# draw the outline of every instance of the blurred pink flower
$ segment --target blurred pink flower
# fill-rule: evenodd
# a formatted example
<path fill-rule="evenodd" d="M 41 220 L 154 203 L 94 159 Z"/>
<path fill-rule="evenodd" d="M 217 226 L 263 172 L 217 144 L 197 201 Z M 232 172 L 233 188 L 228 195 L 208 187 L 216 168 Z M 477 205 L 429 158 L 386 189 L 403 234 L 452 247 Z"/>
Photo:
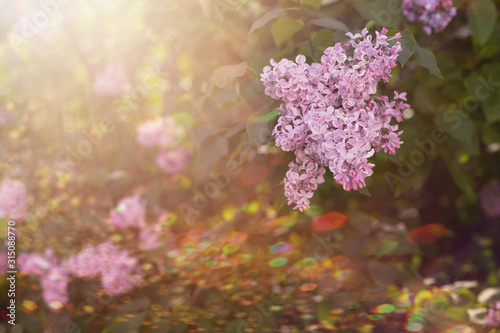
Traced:
<path fill-rule="evenodd" d="M 4 179 L 0 185 L 0 217 L 6 217 L 10 219 L 17 220 L 24 220 L 28 212 L 28 208 L 27 193 L 26 185 L 21 180 L 13 179 Z"/>
<path fill-rule="evenodd" d="M 126 250 L 120 250 L 109 242 L 105 242 L 96 247 L 91 245 L 87 246 L 80 252 L 69 257 L 65 264 L 69 272 L 73 275 L 79 277 L 92 277 L 101 276 L 101 283 L 103 288 L 110 295 L 117 295 L 125 293 L 133 289 L 133 287 L 138 285 L 143 282 L 143 277 L 138 271 L 138 262 L 137 258 L 130 256 Z"/>
<path fill-rule="evenodd" d="M 154 120 L 149 120 L 141 124 L 137 129 L 137 139 L 138 143 L 146 147 L 170 147 L 179 140 L 184 133 L 183 127 L 177 124 L 175 120 L 169 117 L 165 117 Z"/>
<path fill-rule="evenodd" d="M 102 268 L 100 262 L 97 257 L 98 257 L 98 253 L 95 247 L 90 245 L 86 245 L 78 254 L 70 256 L 65 262 L 65 265 L 72 275 L 79 277 L 95 277 L 99 275 Z"/>
<path fill-rule="evenodd" d="M 486 326 L 493 327 L 500 327 L 500 302 L 497 302 L 495 307 L 488 310 L 488 312 L 485 317 L 485 322 Z"/>
<path fill-rule="evenodd" d="M 433 31 L 437 33 L 441 32 L 445 29 L 457 12 L 457 8 L 453 6 L 452 0 L 402 0 L 402 7 L 403 13 L 409 22 L 418 22 L 422 23 L 424 27 L 423 30 L 427 35 L 431 35 Z"/>
<path fill-rule="evenodd" d="M 42 295 L 44 302 L 48 305 L 51 310 L 58 310 L 62 308 L 68 301 L 68 293 L 67 289 L 69 281 L 66 271 L 59 266 L 51 266 L 51 268 L 41 276 L 41 286 L 43 291 Z"/>
<path fill-rule="evenodd" d="M 65 268 L 59 264 L 59 260 L 55 256 L 52 249 L 48 248 L 43 255 L 36 253 L 23 253 L 19 255 L 18 262 L 20 267 L 20 271 L 25 274 L 32 274 L 41 277 L 42 296 L 45 302 L 52 311 L 56 311 L 62 308 L 68 301 L 68 295 L 67 288 L 69 280 L 67 276 L 67 272 Z"/>
<path fill-rule="evenodd" d="M 150 251 L 160 247 L 160 243 L 159 236 L 163 233 L 159 224 L 154 225 L 149 225 L 144 227 L 140 230 L 139 237 L 139 243 L 138 248 L 142 251 Z"/>
<path fill-rule="evenodd" d="M 190 159 L 191 155 L 187 149 L 183 146 L 178 146 L 169 150 L 164 150 L 160 151 L 155 160 L 155 163 L 161 168 L 168 174 L 174 174 L 180 172 L 186 166 Z"/>
<path fill-rule="evenodd" d="M 112 221 L 112 225 L 113 225 L 119 228 L 134 227 L 141 227 L 145 225 L 146 211 L 146 202 L 142 200 L 138 194 L 133 196 L 129 196 L 121 199 L 115 209 L 111 210 L 110 214 Z"/>
<path fill-rule="evenodd" d="M 93 88 L 96 93 L 100 95 L 116 95 L 122 92 L 130 89 L 130 85 L 128 75 L 123 64 L 119 63 L 117 64 L 109 64 L 105 67 L 103 71 L 98 74 L 94 81 Z"/>

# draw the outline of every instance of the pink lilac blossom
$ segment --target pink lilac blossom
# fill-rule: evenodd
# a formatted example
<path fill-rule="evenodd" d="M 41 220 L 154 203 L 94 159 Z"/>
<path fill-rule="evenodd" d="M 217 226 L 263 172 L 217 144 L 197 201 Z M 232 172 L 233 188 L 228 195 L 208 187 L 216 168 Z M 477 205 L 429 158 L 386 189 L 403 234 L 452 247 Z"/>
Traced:
<path fill-rule="evenodd" d="M 495 180 L 484 186 L 480 191 L 479 195 L 481 206 L 483 210 L 489 217 L 496 218 L 500 217 L 500 181 Z"/>
<path fill-rule="evenodd" d="M 27 193 L 26 185 L 21 180 L 13 179 L 4 179 L 0 185 L 0 217 L 4 217 L 15 220 L 24 220 L 28 212 L 28 208 Z"/>
<path fill-rule="evenodd" d="M 156 165 L 163 169 L 168 174 L 174 174 L 180 172 L 187 164 L 191 156 L 190 152 L 183 146 L 176 145 L 181 141 L 185 133 L 184 128 L 177 123 L 172 117 L 163 117 L 158 119 L 146 121 L 137 128 L 137 140 L 139 144 L 149 148 L 155 147 L 160 148 L 159 152 L 155 160 Z"/>
<path fill-rule="evenodd" d="M 484 319 L 485 321 L 485 325 L 490 327 L 494 327 L 495 328 L 500 327 L 500 302 L 497 302 L 494 308 L 490 308 Z"/>
<path fill-rule="evenodd" d="M 161 245 L 159 237 L 162 233 L 161 227 L 158 223 L 154 225 L 150 225 L 143 227 L 140 231 L 139 236 L 139 240 L 138 249 L 141 251 L 150 251 L 156 249 Z"/>
<path fill-rule="evenodd" d="M 409 22 L 419 22 L 423 24 L 423 30 L 427 35 L 431 35 L 433 31 L 436 33 L 442 32 L 447 26 L 451 22 L 452 18 L 456 15 L 457 11 L 456 7 L 453 7 L 452 0 L 402 0 L 402 7 L 403 13 Z"/>
<path fill-rule="evenodd" d="M 116 95 L 122 92 L 130 89 L 130 84 L 128 76 L 124 65 L 120 63 L 115 64 L 108 64 L 101 73 L 99 73 L 95 79 L 93 84 L 93 88 L 96 93 L 100 95 Z"/>
<path fill-rule="evenodd" d="M 134 227 L 140 228 L 146 224 L 146 202 L 142 200 L 139 195 L 133 195 L 121 199 L 118 204 L 114 209 L 110 211 L 111 220 L 113 225 L 119 228 Z"/>
<path fill-rule="evenodd" d="M 191 155 L 187 149 L 183 146 L 177 146 L 177 147 L 170 149 L 161 150 L 158 154 L 155 160 L 156 165 L 163 169 L 167 174 L 174 174 L 182 171 L 189 161 Z"/>
<path fill-rule="evenodd" d="M 273 132 L 276 144 L 286 151 L 295 151 L 296 161 L 290 163 L 285 179 L 285 192 L 289 205 L 295 204 L 295 209 L 303 210 L 309 207 L 309 200 L 319 184 L 324 182 L 325 168 L 329 168 L 333 174 L 335 182 L 342 185 L 345 190 L 356 190 L 365 186 L 365 178 L 371 175 L 374 164 L 367 160 L 380 150 L 393 154 L 402 143 L 398 126 L 389 124 L 393 118 L 398 122 L 402 121 L 401 111 L 409 106 L 406 102 L 406 93 L 395 92 L 394 101 L 385 96 L 376 95 L 378 81 L 388 82 L 401 48 L 400 42 L 396 42 L 391 47 L 389 40 L 400 38 L 400 33 L 389 39 L 385 28 L 373 38 L 365 28 L 361 34 L 346 33 L 350 40 L 344 43 L 338 43 L 326 49 L 320 63 L 307 64 L 305 56 L 299 55 L 294 62 L 284 58 L 278 63 L 271 59 L 271 66 L 266 66 L 261 76 L 267 95 L 282 102 L 279 108 L 281 112 Z"/>
<path fill-rule="evenodd" d="M 67 289 L 69 281 L 67 274 L 68 274 L 67 270 L 61 265 L 51 249 L 46 249 L 44 255 L 36 253 L 23 253 L 19 255 L 18 262 L 20 267 L 20 271 L 25 274 L 33 274 L 41 277 L 42 296 L 45 302 L 52 311 L 56 311 L 62 308 L 68 301 L 68 294 Z"/>
<path fill-rule="evenodd" d="M 97 246 L 93 246 L 89 245 L 85 247 L 78 253 L 69 257 L 66 262 L 66 267 L 71 274 L 78 277 L 87 277 L 94 278 L 100 276 L 103 289 L 110 295 L 119 295 L 131 291 L 135 286 L 140 285 L 143 281 L 143 277 L 139 270 L 138 259 L 132 256 L 125 250 L 121 250 L 109 242 L 105 242 Z"/>
<path fill-rule="evenodd" d="M 167 148 L 173 145 L 181 138 L 184 133 L 183 127 L 176 123 L 175 119 L 168 117 L 164 117 L 154 120 L 150 120 L 145 122 L 138 126 L 137 131 L 137 142 L 145 147 L 160 147 Z"/>

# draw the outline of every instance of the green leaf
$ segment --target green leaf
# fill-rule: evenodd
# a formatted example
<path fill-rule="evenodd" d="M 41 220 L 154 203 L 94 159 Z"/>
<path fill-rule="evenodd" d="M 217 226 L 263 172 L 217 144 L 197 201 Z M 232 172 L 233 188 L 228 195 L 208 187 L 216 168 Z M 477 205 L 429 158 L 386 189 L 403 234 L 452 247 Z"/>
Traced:
<path fill-rule="evenodd" d="M 249 34 L 248 32 L 248 36 L 256 30 L 261 28 L 267 24 L 267 23 L 280 16 L 285 10 L 282 8 L 275 8 L 267 13 L 263 16 L 254 22 L 250 29 Z"/>
<path fill-rule="evenodd" d="M 347 31 L 349 30 L 346 25 L 342 22 L 330 17 L 322 17 L 320 18 L 314 19 L 310 21 L 311 23 L 315 25 L 333 30 L 340 30 L 348 32 Z"/>
<path fill-rule="evenodd" d="M 227 65 L 221 66 L 215 69 L 213 73 L 213 78 L 214 84 L 218 87 L 222 89 L 227 89 L 225 90 L 232 88 L 233 82 L 236 78 L 241 77 L 245 74 L 248 66 L 246 61 L 245 61 L 235 65 Z"/>
<path fill-rule="evenodd" d="M 331 46 L 334 38 L 334 34 L 332 30 L 328 29 L 323 29 L 313 34 L 312 40 L 318 43 L 323 46 L 327 47 Z"/>
<path fill-rule="evenodd" d="M 320 9 L 322 2 L 322 0 L 303 0 L 301 1 L 303 5 L 308 5 L 318 10 Z M 291 0 L 294 2 L 298 3 L 298 0 Z"/>
<path fill-rule="evenodd" d="M 278 19 L 273 25 L 271 29 L 271 33 L 276 45 L 279 46 L 284 42 L 290 38 L 297 32 L 302 29 L 303 23 L 300 21 L 288 19 Z"/>
<path fill-rule="evenodd" d="M 467 12 L 467 16 L 472 32 L 473 36 L 477 38 L 480 44 L 483 45 L 487 42 L 491 35 L 494 29 L 497 16 L 497 11 L 494 3 L 490 0 L 471 0 L 468 4 Z"/>
<path fill-rule="evenodd" d="M 361 194 L 368 196 L 368 197 L 372 197 L 371 193 L 370 192 L 367 187 L 362 187 L 364 188 L 361 188 L 357 191 Z"/>
<path fill-rule="evenodd" d="M 476 201 L 476 197 L 474 192 L 470 184 L 469 183 L 465 174 L 461 168 L 459 164 L 453 162 L 449 162 L 448 165 L 449 170 L 452 177 L 454 181 L 457 186 L 466 196 L 466 197 L 472 201 Z"/>
<path fill-rule="evenodd" d="M 413 35 L 409 30 L 405 29 L 402 33 L 402 37 L 397 40 L 401 43 L 402 49 L 400 53 L 399 52 L 398 60 L 400 63 L 403 68 L 405 64 L 411 56 L 415 53 L 416 49 L 416 43 L 415 39 Z"/>
<path fill-rule="evenodd" d="M 266 142 L 270 137 L 272 133 L 272 128 L 269 124 L 270 121 L 275 118 L 279 114 L 279 110 L 275 110 L 271 112 L 259 112 L 254 114 L 248 119 L 247 124 L 247 133 L 254 143 L 258 146 L 260 146 Z"/>
<path fill-rule="evenodd" d="M 255 118 L 251 118 L 255 121 L 269 122 L 270 121 L 276 118 L 277 118 L 281 111 L 276 109 L 269 112 L 258 113 Z"/>
<path fill-rule="evenodd" d="M 389 29 L 397 29 L 403 17 L 400 8 L 397 1 L 392 2 L 385 0 L 375 0 L 371 1 L 363 0 L 354 0 L 354 6 L 360 15 L 368 21 L 374 20 L 380 25 Z"/>
<path fill-rule="evenodd" d="M 382 239 L 369 244 L 365 247 L 365 252 L 369 255 L 384 255 L 392 253 L 399 245 L 397 241 L 389 239 Z"/>
<path fill-rule="evenodd" d="M 496 97 L 489 100 L 483 101 L 482 106 L 483 104 L 483 109 L 487 122 L 490 123 L 496 122 L 500 120 L 500 98 Z"/>
<path fill-rule="evenodd" d="M 468 117 L 464 117 L 465 113 L 462 111 L 450 110 L 440 114 L 436 115 L 434 119 L 435 124 L 442 130 L 460 143 L 462 143 L 461 150 L 473 155 L 478 155 L 479 152 L 478 147 L 477 132 L 474 123 Z"/>
<path fill-rule="evenodd" d="M 432 51 L 422 48 L 417 42 L 416 45 L 416 58 L 418 63 L 422 66 L 428 69 L 430 73 L 434 75 L 439 78 L 443 79 L 441 72 L 438 67 L 436 59 Z"/>
<path fill-rule="evenodd" d="M 201 170 L 208 170 L 223 156 L 228 153 L 229 149 L 229 144 L 227 139 L 221 136 L 211 136 L 203 141 L 203 142 L 198 149 L 198 153 L 196 159 L 196 166 Z"/>
<path fill-rule="evenodd" d="M 492 126 L 484 125 L 481 130 L 481 134 L 483 142 L 486 144 L 490 144 L 499 143 L 500 141 L 500 132 L 493 128 Z"/>
<path fill-rule="evenodd" d="M 469 91 L 470 95 L 474 97 L 481 102 L 483 112 L 488 123 L 493 123 L 500 120 L 500 95 L 498 92 L 498 84 L 500 77 L 500 67 L 496 64 L 487 64 L 483 66 L 479 72 L 474 72 L 466 78 L 466 84 Z"/>

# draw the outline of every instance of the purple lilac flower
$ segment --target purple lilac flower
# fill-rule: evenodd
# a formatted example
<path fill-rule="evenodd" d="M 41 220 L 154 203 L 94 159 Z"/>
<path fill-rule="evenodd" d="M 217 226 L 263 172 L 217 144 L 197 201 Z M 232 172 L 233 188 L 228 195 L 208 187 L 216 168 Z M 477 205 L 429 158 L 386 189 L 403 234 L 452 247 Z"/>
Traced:
<path fill-rule="evenodd" d="M 402 7 L 403 13 L 409 22 L 418 22 L 422 23 L 424 32 L 428 35 L 432 34 L 433 30 L 436 33 L 442 32 L 451 21 L 456 14 L 457 10 L 453 5 L 452 0 L 402 0 Z"/>
<path fill-rule="evenodd" d="M 493 218 L 497 218 L 500 217 L 500 183 L 497 179 L 484 186 L 481 190 L 479 194 L 480 202 L 484 212 L 489 216 Z"/>
<path fill-rule="evenodd" d="M 177 147 L 170 149 L 161 150 L 155 159 L 155 163 L 161 168 L 168 174 L 174 174 L 180 172 L 186 166 L 189 161 L 191 155 L 187 149 L 183 146 L 177 146 Z"/>
<path fill-rule="evenodd" d="M 123 64 L 119 63 L 115 64 L 108 64 L 101 73 L 100 72 L 94 81 L 93 86 L 95 92 L 100 95 L 116 95 L 122 92 L 130 89 L 130 84 L 129 79 Z"/>
<path fill-rule="evenodd" d="M 133 196 L 129 196 L 121 199 L 115 209 L 111 210 L 110 214 L 112 221 L 112 225 L 113 225 L 119 228 L 134 227 L 141 227 L 145 225 L 146 211 L 146 202 L 142 200 L 138 194 Z"/>
<path fill-rule="evenodd" d="M 25 274 L 33 274 L 41 277 L 42 296 L 45 302 L 52 311 L 56 311 L 62 308 L 68 301 L 68 294 L 67 289 L 69 280 L 67 274 L 67 270 L 61 265 L 51 249 L 46 249 L 44 255 L 36 253 L 24 253 L 20 254 L 18 262 L 19 262 L 21 272 Z"/>
<path fill-rule="evenodd" d="M 142 283 L 143 278 L 138 269 L 138 262 L 137 258 L 130 256 L 126 250 L 120 250 L 109 242 L 105 242 L 96 247 L 89 245 L 83 248 L 82 251 L 69 257 L 66 262 L 66 267 L 71 274 L 78 277 L 95 277 L 100 276 L 103 289 L 110 295 L 119 295 L 127 292 L 131 290 L 136 286 Z"/>
<path fill-rule="evenodd" d="M 309 207 L 309 201 L 318 185 L 324 181 L 325 168 L 330 168 L 336 182 L 342 185 L 345 190 L 356 190 L 365 186 L 365 178 L 371 175 L 373 166 L 368 160 L 376 152 L 381 150 L 394 154 L 402 142 L 399 137 L 398 126 L 390 124 L 391 120 L 402 121 L 401 110 L 410 107 L 406 102 L 406 93 L 396 93 L 393 101 L 386 96 L 375 95 L 379 81 L 388 82 L 402 46 L 397 42 L 390 47 L 385 28 L 373 39 L 365 28 L 361 34 L 346 33 L 351 38 L 348 42 L 336 44 L 326 49 L 320 63 L 307 64 L 305 56 L 298 55 L 295 62 L 284 58 L 278 63 L 271 59 L 271 66 L 266 66 L 261 75 L 266 94 L 275 99 L 282 101 L 278 122 L 273 132 L 276 144 L 286 151 L 295 151 L 296 161 L 291 163 L 285 178 L 285 194 L 289 199 L 288 204 L 296 203 L 295 209 L 303 210 Z M 400 38 L 400 33 L 390 39 Z"/>
<path fill-rule="evenodd" d="M 28 208 L 27 193 L 26 185 L 21 180 L 13 179 L 4 179 L 0 185 L 0 217 L 6 217 L 10 219 L 17 220 L 24 220 L 28 212 Z"/>
<path fill-rule="evenodd" d="M 485 317 L 485 322 L 486 326 L 498 328 L 496 327 L 500 327 L 500 302 L 497 302 L 495 307 L 488 310 L 488 312 Z"/>

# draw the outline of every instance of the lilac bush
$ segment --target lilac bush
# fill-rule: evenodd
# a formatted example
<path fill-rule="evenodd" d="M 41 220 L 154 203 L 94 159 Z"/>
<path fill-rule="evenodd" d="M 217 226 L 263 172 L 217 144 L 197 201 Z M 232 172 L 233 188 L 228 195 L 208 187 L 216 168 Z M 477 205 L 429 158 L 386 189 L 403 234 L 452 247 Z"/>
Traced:
<path fill-rule="evenodd" d="M 391 71 L 396 65 L 396 60 L 401 49 L 399 41 L 391 45 L 389 41 L 400 38 L 400 33 L 388 39 L 386 28 L 377 33 L 374 40 L 365 28 L 361 34 L 346 33 L 351 39 L 344 43 L 338 43 L 326 49 L 320 63 L 307 64 L 305 56 L 299 55 L 294 62 L 284 58 L 278 63 L 271 59 L 271 66 L 266 66 L 261 76 L 267 95 L 283 102 L 280 106 L 280 116 L 273 133 L 277 145 L 285 151 L 295 151 L 296 161 L 290 163 L 285 179 L 285 193 L 289 205 L 294 203 L 296 209 L 303 210 L 309 207 L 311 198 L 318 185 L 324 182 L 325 167 L 333 173 L 335 182 L 342 185 L 346 191 L 359 189 L 366 186 L 365 178 L 371 175 L 374 164 L 367 160 L 380 150 L 393 154 L 402 143 L 397 125 L 390 125 L 393 118 L 398 122 L 402 120 L 401 111 L 409 106 L 406 102 L 406 93 L 395 92 L 394 100 L 390 100 L 387 96 L 376 95 L 379 81 L 387 82 L 391 76 Z"/>

